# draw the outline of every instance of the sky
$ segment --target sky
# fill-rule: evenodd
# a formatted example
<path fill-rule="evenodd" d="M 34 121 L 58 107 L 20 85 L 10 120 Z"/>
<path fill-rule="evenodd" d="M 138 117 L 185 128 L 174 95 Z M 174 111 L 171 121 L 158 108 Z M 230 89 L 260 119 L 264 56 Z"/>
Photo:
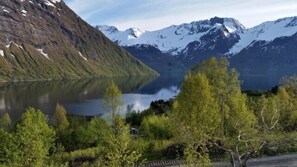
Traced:
<path fill-rule="evenodd" d="M 91 25 L 111 25 L 116 27 L 121 30 L 125 30 L 132 27 L 150 31 L 159 29 L 173 25 L 178 25 L 182 23 L 187 23 L 211 18 L 215 16 L 222 17 L 231 17 L 237 19 L 246 27 L 253 27 L 265 21 L 269 21 L 284 17 L 297 16 L 297 0 L 64 0 L 65 3 L 81 17 Z"/>

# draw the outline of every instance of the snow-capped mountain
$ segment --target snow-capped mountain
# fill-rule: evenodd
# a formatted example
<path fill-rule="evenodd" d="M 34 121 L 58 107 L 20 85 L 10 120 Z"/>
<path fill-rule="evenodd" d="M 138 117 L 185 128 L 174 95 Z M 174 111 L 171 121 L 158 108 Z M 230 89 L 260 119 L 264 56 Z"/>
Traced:
<path fill-rule="evenodd" d="M 297 27 L 297 17 L 289 17 L 263 23 L 257 26 L 250 28 L 245 28 L 238 20 L 231 18 L 223 18 L 215 17 L 208 20 L 198 21 L 179 25 L 175 25 L 156 31 L 144 31 L 136 29 L 129 29 L 125 31 L 119 31 L 116 27 L 102 26 L 96 26 L 96 28 L 104 33 L 109 38 L 113 41 L 126 48 L 130 53 L 149 65 L 155 60 L 150 58 L 150 61 L 144 60 L 143 57 L 147 60 L 148 52 L 147 47 L 141 47 L 146 50 L 143 54 L 139 51 L 141 45 L 148 45 L 157 49 L 166 56 L 174 57 L 178 63 L 188 68 L 212 56 L 227 56 L 230 60 L 232 65 L 238 68 L 238 71 L 247 75 L 262 74 L 262 72 L 253 70 L 253 64 L 246 64 L 247 69 L 243 69 L 246 63 L 237 58 L 245 59 L 254 58 L 254 56 L 260 57 L 269 53 L 279 58 L 272 58 L 268 61 L 279 61 L 275 63 L 284 62 L 279 60 L 280 56 L 285 62 L 287 57 L 296 58 L 294 61 L 297 65 L 297 43 L 287 42 L 296 39 Z M 290 49 L 289 55 L 282 55 L 282 50 Z M 266 68 L 273 68 L 278 69 L 278 66 L 272 65 Z M 158 67 L 151 67 L 162 73 Z M 135 55 L 135 50 L 138 50 L 137 55 Z M 248 62 L 258 61 L 253 59 Z"/>
<path fill-rule="evenodd" d="M 96 28 L 104 33 L 108 38 L 122 46 L 132 46 L 141 44 L 150 45 L 154 46 L 164 53 L 169 53 L 173 55 L 176 55 L 185 49 L 189 43 L 196 41 L 200 41 L 202 37 L 215 31 L 218 30 L 228 39 L 232 33 L 236 32 L 240 32 L 244 30 L 244 26 L 240 24 L 237 20 L 230 18 L 220 18 L 216 17 L 209 20 L 205 20 L 184 24 L 178 26 L 174 25 L 157 31 L 143 31 L 136 28 L 131 28 L 124 31 L 119 31 L 116 27 L 112 26 L 96 26 Z"/>
<path fill-rule="evenodd" d="M 246 29 L 243 31 L 239 33 L 240 39 L 230 50 L 228 53 L 230 54 L 234 54 L 238 53 L 245 48 L 251 45 L 255 42 L 257 41 L 261 41 L 270 42 L 277 38 L 284 37 L 288 37 L 292 36 L 297 33 L 297 17 L 291 17 L 287 18 L 284 18 L 273 21 L 266 22 L 252 28 Z"/>

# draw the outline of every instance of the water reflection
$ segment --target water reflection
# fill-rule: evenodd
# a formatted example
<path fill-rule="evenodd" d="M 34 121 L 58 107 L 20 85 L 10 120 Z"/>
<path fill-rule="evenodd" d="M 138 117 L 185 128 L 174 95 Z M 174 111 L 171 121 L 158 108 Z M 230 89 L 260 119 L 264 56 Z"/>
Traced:
<path fill-rule="evenodd" d="M 280 79 L 284 76 L 271 75 L 269 76 L 240 76 L 240 78 L 239 78 L 242 82 L 241 88 L 244 90 L 269 90 L 273 87 L 280 84 Z"/>
<path fill-rule="evenodd" d="M 8 112 L 14 120 L 18 120 L 23 112 L 30 106 L 40 109 L 47 114 L 52 114 L 57 103 L 64 105 L 68 111 L 74 114 L 90 116 L 102 116 L 107 112 L 102 103 L 102 99 L 104 91 L 111 79 L 83 79 L 81 80 L 30 82 L 8 83 L 0 83 L 0 116 L 5 112 Z M 178 77 L 161 78 L 141 77 L 134 77 L 112 78 L 122 91 L 125 104 L 125 106 L 129 106 L 133 110 L 140 111 L 148 108 L 151 102 L 157 100 L 162 99 L 166 100 L 176 96 L 179 92 L 179 88 L 183 80 L 182 76 Z M 243 80 L 242 89 L 252 89 L 267 90 L 278 84 L 281 77 L 275 76 L 241 76 L 240 79 Z"/>
<path fill-rule="evenodd" d="M 125 114 L 128 105 L 130 110 L 141 111 L 145 110 L 145 109 L 149 108 L 151 102 L 154 101 L 163 99 L 164 100 L 168 100 L 173 97 L 177 95 L 179 93 L 179 89 L 178 85 L 174 86 L 170 86 L 169 88 L 163 88 L 157 91 L 156 93 L 152 94 L 146 94 L 138 93 L 144 90 L 140 89 L 139 92 L 134 93 L 127 93 L 123 94 L 122 98 L 124 99 L 124 106 L 125 108 L 123 109 L 121 114 Z M 105 108 L 103 103 L 103 99 L 102 98 L 98 98 L 96 99 L 86 100 L 81 102 L 75 103 L 71 103 L 65 104 L 65 106 L 68 110 L 69 111 L 74 114 L 88 116 L 102 116 L 108 113 L 108 109 Z M 148 88 L 143 88 L 146 89 Z"/>
<path fill-rule="evenodd" d="M 58 81 L 28 82 L 10 83 L 0 83 L 0 115 L 8 111 L 13 119 L 19 119 L 21 114 L 30 106 L 41 109 L 44 113 L 49 114 L 53 112 L 57 103 L 66 104 L 72 103 L 77 104 L 84 102 L 90 99 L 98 99 L 102 98 L 104 91 L 111 79 L 82 79 L 84 80 Z M 129 78 L 125 77 L 126 78 L 112 78 L 115 82 L 119 86 L 123 93 L 133 93 L 142 88 L 156 78 L 148 77 L 133 77 Z"/>

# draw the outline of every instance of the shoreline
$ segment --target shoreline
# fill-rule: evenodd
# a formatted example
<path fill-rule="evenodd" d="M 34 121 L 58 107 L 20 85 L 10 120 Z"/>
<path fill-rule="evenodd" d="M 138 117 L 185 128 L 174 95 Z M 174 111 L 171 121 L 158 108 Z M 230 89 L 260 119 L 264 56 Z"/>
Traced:
<path fill-rule="evenodd" d="M 0 83 L 14 83 L 31 82 L 35 82 L 52 81 L 70 81 L 74 80 L 91 79 L 100 79 L 117 78 L 121 78 L 144 77 L 148 77 L 157 78 L 162 77 L 159 75 L 133 75 L 129 76 L 104 76 L 92 77 L 88 77 L 72 78 L 56 78 L 40 79 L 31 79 L 25 80 L 27 79 L 21 80 L 0 80 Z"/>

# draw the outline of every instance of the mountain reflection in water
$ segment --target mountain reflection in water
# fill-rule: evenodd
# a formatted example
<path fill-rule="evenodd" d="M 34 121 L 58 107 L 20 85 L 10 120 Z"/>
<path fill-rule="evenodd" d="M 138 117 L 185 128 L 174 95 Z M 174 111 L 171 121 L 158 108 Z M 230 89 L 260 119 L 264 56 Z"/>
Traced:
<path fill-rule="evenodd" d="M 102 105 L 102 100 L 105 89 L 112 79 L 122 91 L 125 104 L 133 105 L 135 110 L 141 110 L 147 108 L 151 101 L 162 99 L 168 99 L 176 95 L 180 84 L 182 80 L 182 77 L 174 78 L 163 78 L 141 77 L 119 77 L 117 78 L 95 79 L 67 80 L 57 81 L 25 82 L 18 82 L 0 83 L 0 116 L 5 112 L 9 113 L 13 120 L 18 120 L 23 112 L 30 106 L 40 109 L 46 114 L 51 114 L 54 112 L 56 104 L 59 103 L 65 106 L 68 111 L 73 114 L 93 116 L 94 114 L 99 116 L 107 112 Z"/>
<path fill-rule="evenodd" d="M 108 112 L 102 103 L 103 93 L 112 79 L 119 87 L 122 90 L 125 107 L 129 106 L 132 110 L 141 111 L 149 107 L 151 102 L 162 99 L 167 100 L 175 96 L 179 93 L 179 89 L 184 77 L 182 76 L 177 76 L 173 77 L 161 77 L 157 78 L 147 77 L 121 77 L 117 78 L 95 79 L 68 80 L 56 81 L 28 82 L 20 82 L 0 83 L 0 116 L 5 112 L 9 112 L 9 113 L 13 120 L 18 120 L 23 112 L 30 106 L 39 109 L 45 113 L 51 115 L 54 111 L 57 103 L 63 104 L 68 111 L 69 112 L 76 115 L 93 116 L 102 116 Z M 242 89 L 257 90 L 267 90 L 278 84 L 281 76 L 241 76 L 240 79 L 243 80 L 242 85 Z"/>

